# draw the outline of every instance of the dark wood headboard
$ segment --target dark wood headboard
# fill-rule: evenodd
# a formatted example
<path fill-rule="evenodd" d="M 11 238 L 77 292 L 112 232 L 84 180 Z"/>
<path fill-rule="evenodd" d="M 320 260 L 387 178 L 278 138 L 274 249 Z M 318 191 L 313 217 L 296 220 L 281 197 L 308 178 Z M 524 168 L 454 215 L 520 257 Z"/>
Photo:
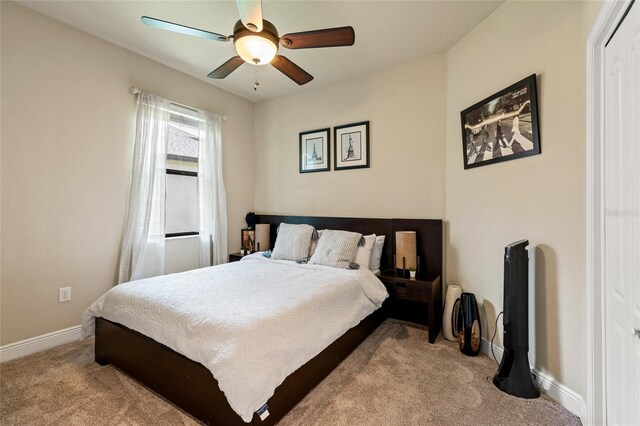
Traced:
<path fill-rule="evenodd" d="M 393 255 L 395 251 L 395 231 L 417 231 L 417 254 L 420 258 L 420 270 L 424 273 L 436 276 L 442 276 L 443 266 L 443 221 L 438 219 L 390 219 L 368 218 L 321 217 L 309 216 L 293 216 L 256 214 L 256 223 L 270 223 L 270 240 L 272 249 L 276 239 L 276 233 L 278 225 L 283 222 L 293 224 L 308 224 L 318 229 L 346 230 L 360 233 L 364 235 L 373 234 L 386 236 L 381 265 L 382 271 L 393 268 Z"/>

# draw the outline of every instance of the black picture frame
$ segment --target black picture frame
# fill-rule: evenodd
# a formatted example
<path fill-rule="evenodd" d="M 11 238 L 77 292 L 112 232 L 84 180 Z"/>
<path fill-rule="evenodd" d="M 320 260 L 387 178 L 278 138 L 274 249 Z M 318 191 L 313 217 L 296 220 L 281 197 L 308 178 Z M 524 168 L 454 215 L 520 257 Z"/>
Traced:
<path fill-rule="evenodd" d="M 365 168 L 370 168 L 370 156 L 369 121 L 363 121 L 361 122 L 353 123 L 334 127 L 334 170 L 343 170 Z"/>
<path fill-rule="evenodd" d="M 324 128 L 322 129 L 307 131 L 299 133 L 299 173 L 308 173 L 330 171 L 330 128 Z"/>
<path fill-rule="evenodd" d="M 539 130 L 536 73 L 521 80 L 475 104 L 461 112 L 462 145 L 464 169 L 468 169 L 505 161 L 541 154 Z"/>
<path fill-rule="evenodd" d="M 249 251 L 255 251 L 255 230 L 246 228 L 241 230 L 241 249 Z"/>

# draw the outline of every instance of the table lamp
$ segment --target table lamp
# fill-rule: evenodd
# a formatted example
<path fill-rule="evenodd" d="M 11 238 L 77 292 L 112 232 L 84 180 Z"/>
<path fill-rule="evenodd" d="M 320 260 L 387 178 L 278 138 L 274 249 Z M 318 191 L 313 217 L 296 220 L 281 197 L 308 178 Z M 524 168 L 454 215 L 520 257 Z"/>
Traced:
<path fill-rule="evenodd" d="M 255 231 L 256 251 L 265 251 L 269 250 L 270 246 L 270 224 L 255 224 Z"/>
<path fill-rule="evenodd" d="M 395 234 L 396 240 L 395 268 L 404 270 L 417 269 L 416 238 L 416 231 L 398 231 Z"/>

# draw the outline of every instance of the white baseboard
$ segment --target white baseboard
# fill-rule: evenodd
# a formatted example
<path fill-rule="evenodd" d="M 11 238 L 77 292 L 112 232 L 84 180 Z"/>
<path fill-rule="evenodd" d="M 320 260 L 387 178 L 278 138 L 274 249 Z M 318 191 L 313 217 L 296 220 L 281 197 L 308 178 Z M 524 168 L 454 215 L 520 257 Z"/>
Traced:
<path fill-rule="evenodd" d="M 534 376 L 534 380 L 541 391 L 568 410 L 580 417 L 583 424 L 587 424 L 586 419 L 587 410 L 585 401 L 582 396 L 577 393 L 563 384 L 555 380 L 552 376 L 545 372 L 532 367 L 532 372 Z M 481 344 L 481 352 L 493 360 L 491 352 L 491 345 L 489 340 L 483 338 Z M 503 355 L 503 348 L 494 345 L 494 353 L 499 363 Z"/>
<path fill-rule="evenodd" d="M 5 345 L 0 347 L 0 363 L 8 361 L 54 347 L 75 341 L 80 340 L 81 336 L 81 330 L 80 325 L 75 326 L 34 337 L 17 342 Z"/>

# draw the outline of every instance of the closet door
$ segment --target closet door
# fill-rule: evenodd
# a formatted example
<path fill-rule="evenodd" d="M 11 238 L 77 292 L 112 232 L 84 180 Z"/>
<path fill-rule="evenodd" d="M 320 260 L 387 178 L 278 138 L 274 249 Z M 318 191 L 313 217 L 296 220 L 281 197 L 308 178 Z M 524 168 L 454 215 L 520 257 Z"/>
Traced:
<path fill-rule="evenodd" d="M 605 49 L 606 84 L 605 89 L 606 107 L 605 111 L 604 182 L 604 221 L 606 310 L 605 315 L 607 420 L 610 425 L 640 425 L 640 161 L 640 6 L 636 1 Z"/>

